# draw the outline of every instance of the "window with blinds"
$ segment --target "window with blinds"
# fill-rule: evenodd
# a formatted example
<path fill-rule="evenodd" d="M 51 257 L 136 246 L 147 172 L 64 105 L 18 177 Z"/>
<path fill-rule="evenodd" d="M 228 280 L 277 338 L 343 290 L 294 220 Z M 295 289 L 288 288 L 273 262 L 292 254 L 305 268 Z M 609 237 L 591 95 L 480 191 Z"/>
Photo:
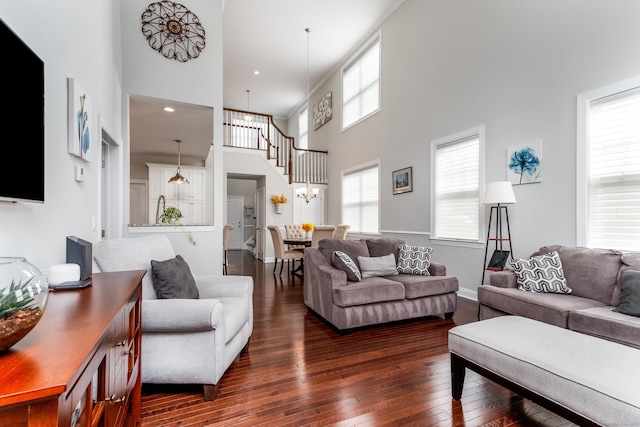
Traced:
<path fill-rule="evenodd" d="M 432 212 L 434 227 L 432 231 L 435 238 L 469 240 L 479 241 L 480 203 L 480 133 L 458 137 L 446 138 L 432 142 L 432 167 L 434 171 L 432 188 L 434 205 Z"/>
<path fill-rule="evenodd" d="M 634 88 L 592 100 L 588 103 L 586 141 L 587 173 L 586 182 L 586 238 L 588 247 L 608 248 L 622 250 L 640 250 L 640 87 Z"/>
<path fill-rule="evenodd" d="M 305 107 L 299 114 L 299 133 L 298 142 L 296 146 L 301 149 L 308 149 L 308 107 Z"/>
<path fill-rule="evenodd" d="M 344 129 L 380 110 L 380 35 L 378 34 L 362 52 L 348 65 L 343 69 L 342 82 L 342 94 L 343 116 L 342 127 Z"/>
<path fill-rule="evenodd" d="M 350 232 L 361 233 L 379 233 L 379 181 L 378 176 L 380 167 L 376 164 L 364 168 L 346 173 L 343 173 L 342 182 L 342 223 L 350 224 Z"/>

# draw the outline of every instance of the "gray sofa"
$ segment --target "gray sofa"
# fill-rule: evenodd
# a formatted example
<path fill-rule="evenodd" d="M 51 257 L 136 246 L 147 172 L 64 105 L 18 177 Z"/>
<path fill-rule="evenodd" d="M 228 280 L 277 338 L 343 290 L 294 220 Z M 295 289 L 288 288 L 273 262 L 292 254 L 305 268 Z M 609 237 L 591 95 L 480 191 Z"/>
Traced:
<path fill-rule="evenodd" d="M 382 257 L 392 253 L 397 261 L 400 245 L 407 242 L 397 239 L 368 239 L 356 240 L 324 239 L 319 242 L 318 248 L 306 248 L 304 259 L 304 301 L 309 310 L 323 319 L 343 335 L 356 328 L 393 321 L 440 315 L 450 318 L 456 309 L 458 284 L 458 278 L 446 275 L 446 268 L 443 264 L 431 262 L 428 268 L 429 275 L 419 274 L 397 274 L 364 278 L 360 281 L 348 281 L 346 272 L 333 266 L 334 254 L 337 250 L 348 253 L 355 262 L 359 256 L 370 257 Z"/>
<path fill-rule="evenodd" d="M 518 290 L 515 272 L 508 270 L 491 273 L 489 284 L 478 287 L 479 315 L 480 320 L 506 315 L 518 315 L 634 347 L 640 348 L 640 317 L 624 314 L 614 311 L 620 304 L 621 286 L 620 273 L 626 269 L 640 270 L 640 254 L 623 253 L 611 250 L 576 247 L 554 246 L 541 247 L 533 256 L 556 251 L 560 258 L 567 285 L 573 291 L 569 294 L 529 292 Z"/>

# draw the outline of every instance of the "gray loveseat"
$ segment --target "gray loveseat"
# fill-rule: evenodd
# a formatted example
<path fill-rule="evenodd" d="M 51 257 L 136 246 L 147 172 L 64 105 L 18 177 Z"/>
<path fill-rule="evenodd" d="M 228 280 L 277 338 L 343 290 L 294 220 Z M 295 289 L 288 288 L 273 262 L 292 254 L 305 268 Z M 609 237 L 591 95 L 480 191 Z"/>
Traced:
<path fill-rule="evenodd" d="M 446 268 L 443 264 L 431 262 L 428 268 L 429 275 L 417 274 L 396 274 L 381 276 L 366 277 L 359 281 L 348 281 L 346 272 L 334 266 L 335 251 L 346 252 L 357 263 L 358 256 L 373 258 L 382 257 L 392 254 L 398 261 L 400 245 L 407 242 L 397 239 L 371 239 L 353 240 L 325 239 L 320 241 L 318 248 L 306 248 L 304 259 L 304 301 L 309 310 L 319 316 L 343 334 L 360 327 L 394 321 L 440 315 L 450 318 L 456 309 L 458 284 L 458 278 L 446 275 Z"/>
<path fill-rule="evenodd" d="M 507 270 L 491 274 L 489 284 L 478 287 L 479 319 L 482 320 L 504 315 L 518 315 L 635 347 L 640 349 L 640 317 L 620 313 L 614 310 L 620 305 L 621 285 L 621 272 L 627 269 L 640 270 L 640 254 L 625 254 L 612 250 L 569 247 L 555 245 L 541 248 L 534 256 L 556 251 L 560 258 L 565 279 L 572 292 L 568 294 L 527 292 L 518 289 L 516 276 L 513 271 Z"/>

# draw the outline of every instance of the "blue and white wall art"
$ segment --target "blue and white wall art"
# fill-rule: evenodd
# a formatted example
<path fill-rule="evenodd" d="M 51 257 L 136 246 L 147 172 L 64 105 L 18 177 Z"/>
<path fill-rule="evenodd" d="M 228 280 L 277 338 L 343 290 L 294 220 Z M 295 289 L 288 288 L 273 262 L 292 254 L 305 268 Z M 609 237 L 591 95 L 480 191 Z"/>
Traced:
<path fill-rule="evenodd" d="M 542 141 L 541 140 L 526 144 L 509 146 L 507 150 L 507 178 L 513 185 L 539 183 L 542 182 L 543 171 L 542 148 Z"/>

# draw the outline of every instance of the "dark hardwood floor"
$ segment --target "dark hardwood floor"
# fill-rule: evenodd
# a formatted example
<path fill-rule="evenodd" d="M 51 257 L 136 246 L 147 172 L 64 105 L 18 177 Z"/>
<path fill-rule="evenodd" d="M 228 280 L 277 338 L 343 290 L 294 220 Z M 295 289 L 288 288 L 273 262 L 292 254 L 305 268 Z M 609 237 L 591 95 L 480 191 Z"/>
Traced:
<path fill-rule="evenodd" d="M 568 421 L 514 394 L 471 371 L 467 372 L 462 401 L 451 399 L 449 356 L 447 345 L 447 332 L 452 326 L 477 321 L 477 302 L 460 298 L 453 320 L 434 317 L 367 328 L 342 337 L 307 310 L 302 300 L 303 275 L 272 274 L 273 265 L 255 261 L 246 251 L 229 251 L 229 274 L 254 276 L 254 329 L 248 352 L 232 365 L 221 381 L 218 397 L 210 402 L 203 401 L 202 386 L 143 386 L 142 407 L 143 427 L 180 426 L 422 426 L 573 426 Z"/>

